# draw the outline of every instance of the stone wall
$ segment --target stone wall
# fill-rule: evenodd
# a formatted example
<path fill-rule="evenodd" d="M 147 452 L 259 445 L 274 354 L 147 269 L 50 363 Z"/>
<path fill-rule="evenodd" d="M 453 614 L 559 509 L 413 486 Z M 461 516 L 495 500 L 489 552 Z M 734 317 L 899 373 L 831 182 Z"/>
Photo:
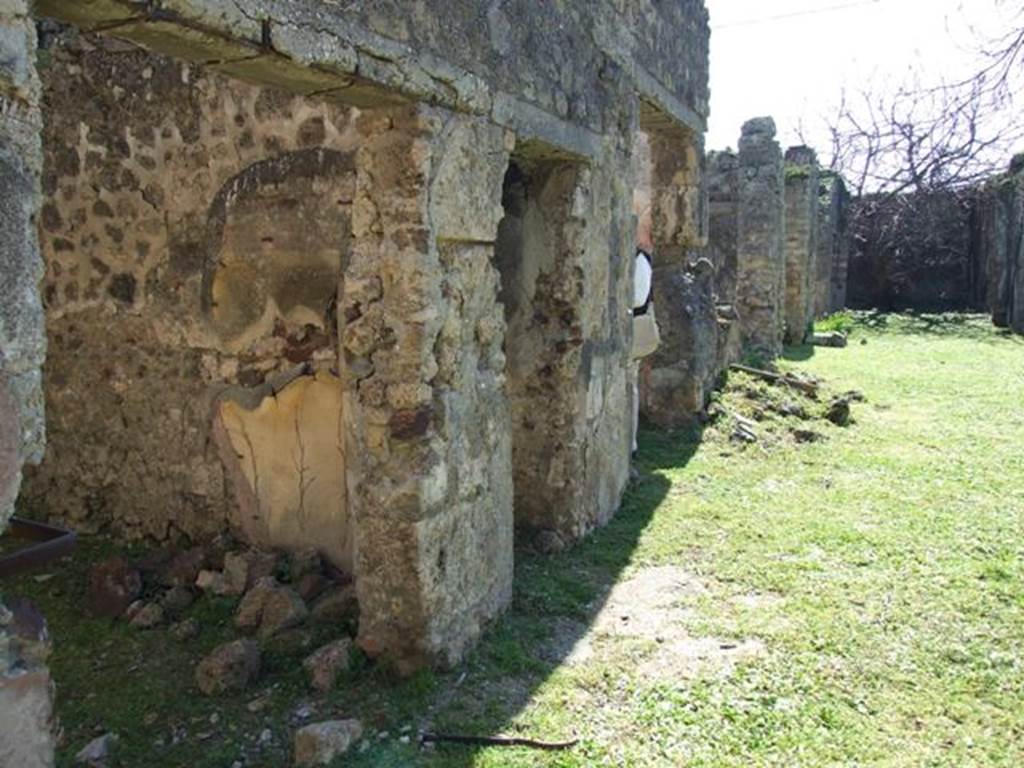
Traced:
<path fill-rule="evenodd" d="M 814 316 L 820 318 L 841 310 L 846 306 L 846 286 L 849 250 L 847 211 L 849 197 L 842 177 L 827 171 L 820 174 L 817 247 L 814 295 Z"/>
<path fill-rule="evenodd" d="M 42 219 L 48 266 L 45 294 L 54 349 L 47 371 L 57 458 L 32 478 L 25 503 L 90 529 L 105 528 L 129 536 L 204 535 L 230 522 L 250 539 L 288 545 L 298 519 L 357 580 L 360 646 L 403 670 L 458 660 L 511 597 L 513 509 L 524 522 L 572 542 L 613 515 L 628 476 L 630 299 L 633 240 L 631 157 L 638 124 L 666 140 L 653 143 L 653 226 L 674 277 L 691 271 L 689 251 L 703 239 L 702 138 L 707 110 L 707 14 L 700 0 L 563 5 L 463 2 L 337 4 L 278 0 L 192 0 L 142 7 L 126 0 L 38 0 L 38 11 L 129 42 L 59 36 L 49 58 L 46 199 Z M 529 166 L 541 236 L 519 267 L 537 269 L 520 298 L 534 313 L 510 311 L 499 228 L 509 161 Z M 667 299 L 669 333 L 697 327 Z M 546 408 L 544 428 L 529 436 L 528 412 Z M 287 446 L 291 466 L 275 462 L 270 446 Z M 702 303 L 712 285 L 697 268 Z M 664 369 L 684 370 L 690 363 L 668 357 Z M 687 344 L 671 342 L 667 349 L 688 356 Z M 520 503 L 528 492 L 544 504 Z"/>
<path fill-rule="evenodd" d="M 739 142 L 738 167 L 739 178 L 737 238 L 737 291 L 736 308 L 740 318 L 744 347 L 770 358 L 777 356 L 782 349 L 786 302 L 785 205 L 785 184 L 782 152 L 775 138 L 775 124 L 771 118 L 756 118 L 744 124 Z"/>
<path fill-rule="evenodd" d="M 350 542 L 317 536 L 345 520 L 339 436 L 340 400 L 310 402 L 297 391 L 276 398 L 285 388 L 338 377 L 336 287 L 348 250 L 357 140 L 352 111 L 248 85 L 108 39 L 66 33 L 50 39 L 43 76 L 45 104 L 43 204 L 40 231 L 46 274 L 43 287 L 50 349 L 46 370 L 50 441 L 46 460 L 27 480 L 22 502 L 38 516 L 64 521 L 83 533 L 105 529 L 128 537 L 209 536 L 230 521 L 256 543 L 287 545 L 322 540 L 338 565 L 350 565 Z M 292 425 L 270 433 L 294 437 L 293 446 L 263 439 L 268 421 Z M 303 448 L 307 441 L 336 447 L 330 454 Z M 318 433 L 314 423 L 335 424 L 334 435 Z"/>
<path fill-rule="evenodd" d="M 973 247 L 984 278 L 981 282 L 984 303 L 991 313 L 995 325 L 1010 328 L 1018 333 L 1024 333 L 1024 161 L 1016 160 L 1007 173 L 981 186 L 977 192 L 974 203 L 972 230 Z"/>
<path fill-rule="evenodd" d="M 0 535 L 4 532 L 14 509 L 24 464 L 41 459 L 44 442 L 43 405 L 40 368 L 45 354 L 44 318 L 38 288 L 42 270 L 36 234 L 42 156 L 40 146 L 40 92 L 36 69 L 36 30 L 24 0 L 1 0 L 0 5 Z M 0 764 L 28 768 L 46 768 L 53 765 L 56 734 L 53 711 L 54 687 L 45 661 L 50 648 L 45 621 L 28 603 L 7 597 L 0 601 Z"/>
<path fill-rule="evenodd" d="M 40 370 L 46 347 L 42 306 L 37 288 L 42 271 L 36 235 L 39 179 L 42 163 L 39 132 L 41 123 L 39 83 L 35 68 L 36 33 L 25 2 L 6 0 L 0 6 L 0 532 L 5 528 L 19 491 L 23 464 L 41 460 L 45 434 Z"/>
<path fill-rule="evenodd" d="M 738 256 L 737 243 L 739 216 L 738 210 L 739 188 L 738 157 L 733 151 L 709 151 L 707 159 L 707 185 L 709 197 L 709 237 L 705 254 L 715 267 L 715 290 L 719 303 L 734 305 L 737 297 Z"/>
<path fill-rule="evenodd" d="M 713 390 L 720 371 L 718 356 L 718 319 L 715 304 L 713 267 L 701 254 L 707 242 L 708 211 L 702 136 L 676 128 L 659 110 L 646 107 L 641 110 L 641 124 L 649 151 L 648 177 L 639 184 L 650 191 L 650 235 L 654 264 L 653 287 L 654 303 L 661 339 L 659 349 L 645 361 L 641 401 L 645 415 L 654 423 L 664 427 L 679 427 L 691 424 L 703 410 Z"/>
<path fill-rule="evenodd" d="M 786 266 L 785 329 L 784 340 L 786 344 L 801 344 L 806 338 L 813 322 L 817 252 L 819 176 L 817 157 L 812 149 L 803 146 L 789 148 L 785 154 L 785 198 Z"/>
<path fill-rule="evenodd" d="M 852 308 L 889 310 L 912 309 L 924 311 L 958 311 L 983 308 L 980 287 L 983 280 L 978 263 L 971 249 L 970 227 L 973 190 L 938 190 L 894 196 L 868 195 L 853 201 L 850 210 L 851 251 L 849 260 L 848 303 Z"/>

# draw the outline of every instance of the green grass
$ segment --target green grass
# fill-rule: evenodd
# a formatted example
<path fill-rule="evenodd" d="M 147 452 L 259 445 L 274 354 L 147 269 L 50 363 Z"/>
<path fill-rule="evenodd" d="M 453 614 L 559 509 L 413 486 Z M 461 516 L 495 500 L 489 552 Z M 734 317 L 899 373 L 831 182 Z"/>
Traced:
<path fill-rule="evenodd" d="M 866 396 L 846 429 L 824 423 L 811 403 L 808 423 L 827 440 L 800 444 L 787 437 L 790 424 L 767 407 L 763 440 L 748 447 L 731 442 L 728 418 L 719 418 L 700 433 L 644 432 L 641 443 L 640 474 L 612 523 L 569 553 L 549 558 L 518 551 L 514 606 L 461 668 L 396 683 L 364 661 L 326 701 L 308 697 L 297 665 L 303 651 L 287 646 L 269 654 L 261 685 L 251 696 L 202 699 L 191 686 L 195 653 L 230 635 L 230 604 L 199 603 L 204 632 L 193 647 L 178 646 L 164 634 L 84 619 L 77 607 L 86 566 L 107 545 L 89 545 L 71 568 L 43 584 L 25 578 L 19 586 L 41 602 L 57 639 L 53 665 L 67 741 L 63 765 L 98 727 L 120 733 L 115 766 L 229 766 L 264 727 L 270 727 L 281 748 L 250 753 L 249 765 L 284 765 L 292 710 L 311 700 L 319 717 L 356 716 L 367 725 L 368 747 L 338 765 L 508 768 L 532 766 L 1020 766 L 1024 758 L 1024 340 L 995 331 L 981 317 L 860 314 L 850 318 L 851 345 L 844 349 L 791 349 L 780 367 L 820 378 L 835 393 L 856 388 Z M 695 576 L 706 590 L 683 599 L 673 619 L 691 636 L 760 642 L 762 654 L 687 677 L 643 666 L 660 647 L 653 641 L 606 639 L 591 662 L 569 666 L 561 658 L 583 636 L 611 586 L 655 566 L 676 566 Z M 564 752 L 445 746 L 426 752 L 397 738 L 405 727 L 475 734 L 507 733 L 552 740 L 579 736 L 579 746 Z M 790 397 L 736 376 L 718 400 L 731 411 Z M 267 711 L 253 715 L 244 704 L 266 689 L 272 701 Z M 177 724 L 190 732 L 182 744 L 155 747 Z M 216 710 L 220 725 L 205 725 Z"/>
<path fill-rule="evenodd" d="M 857 323 L 857 317 L 852 311 L 844 310 L 835 313 L 818 321 L 813 324 L 813 330 L 817 332 L 839 332 L 848 333 L 856 327 Z"/>

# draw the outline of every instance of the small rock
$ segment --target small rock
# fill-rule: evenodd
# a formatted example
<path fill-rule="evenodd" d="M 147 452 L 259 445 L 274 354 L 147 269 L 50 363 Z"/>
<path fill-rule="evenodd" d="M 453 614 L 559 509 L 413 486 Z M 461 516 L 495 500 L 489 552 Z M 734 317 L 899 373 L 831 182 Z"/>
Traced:
<path fill-rule="evenodd" d="M 242 598 L 235 615 L 235 626 L 244 631 L 254 631 L 259 627 L 264 605 L 270 592 L 278 586 L 276 580 L 272 577 L 264 577 L 257 581 Z"/>
<path fill-rule="evenodd" d="M 157 603 L 148 603 L 136 612 L 130 621 L 131 625 L 140 629 L 151 629 L 163 623 L 164 619 L 164 611 L 161 605 Z"/>
<path fill-rule="evenodd" d="M 146 602 L 140 599 L 134 601 L 124 612 L 122 616 L 124 620 L 130 623 L 141 610 L 146 606 Z"/>
<path fill-rule="evenodd" d="M 175 639 L 185 642 L 195 638 L 199 634 L 200 628 L 198 622 L 192 618 L 178 622 L 170 627 L 170 632 Z"/>
<path fill-rule="evenodd" d="M 813 443 L 818 442 L 824 439 L 824 436 L 817 432 L 807 429 L 796 429 L 791 432 L 798 443 Z"/>
<path fill-rule="evenodd" d="M 294 756 L 295 764 L 303 768 L 314 766 L 322 766 L 330 764 L 332 760 L 348 751 L 352 744 L 362 737 L 363 730 L 360 722 L 356 720 L 336 720 L 312 724 L 299 729 L 294 736 Z"/>
<path fill-rule="evenodd" d="M 205 695 L 212 695 L 226 691 L 243 689 L 258 676 L 260 668 L 260 656 L 257 644 L 252 639 L 242 639 L 220 645 L 208 656 L 198 663 L 195 674 L 198 687 Z"/>
<path fill-rule="evenodd" d="M 322 647 L 306 658 L 303 662 L 303 666 L 309 676 L 310 686 L 324 694 L 333 688 L 338 676 L 349 668 L 352 643 L 350 638 L 343 638 Z"/>
<path fill-rule="evenodd" d="M 851 414 L 850 401 L 844 397 L 839 397 L 832 401 L 825 415 L 826 419 L 837 426 L 846 427 L 849 423 Z"/>
<path fill-rule="evenodd" d="M 807 416 L 806 410 L 798 403 L 793 401 L 787 401 L 773 408 L 777 413 L 785 417 L 793 417 L 806 420 Z"/>
<path fill-rule="evenodd" d="M 277 584 L 271 576 L 260 580 L 244 597 L 236 614 L 235 623 L 239 629 L 251 631 L 254 627 L 258 627 L 257 634 L 264 639 L 301 624 L 307 618 L 309 611 L 300 596 L 291 588 Z"/>
<path fill-rule="evenodd" d="M 192 591 L 185 587 L 173 587 L 164 594 L 160 601 L 160 603 L 166 613 L 173 615 L 177 615 L 184 611 L 193 604 L 195 597 Z"/>
<path fill-rule="evenodd" d="M 253 549 L 244 553 L 247 560 L 249 573 L 246 588 L 250 587 L 260 579 L 276 575 L 280 558 L 277 553 Z"/>
<path fill-rule="evenodd" d="M 534 547 L 543 554 L 555 554 L 564 552 L 568 546 L 564 538 L 557 532 L 549 529 L 545 529 L 538 532 L 534 540 Z"/>
<path fill-rule="evenodd" d="M 755 431 L 749 426 L 739 422 L 735 427 L 730 437 L 733 442 L 739 442 L 751 444 L 758 442 L 758 437 Z"/>
<path fill-rule="evenodd" d="M 847 338 L 842 332 L 835 331 L 820 333 L 814 333 L 811 338 L 811 343 L 816 346 L 839 348 L 843 348 L 847 346 Z"/>
<path fill-rule="evenodd" d="M 204 547 L 196 546 L 176 554 L 167 562 L 158 569 L 156 575 L 158 583 L 167 587 L 173 587 L 177 586 L 186 587 L 192 586 L 196 581 L 200 572 L 208 563 L 208 553 Z"/>
<path fill-rule="evenodd" d="M 247 710 L 251 713 L 257 713 L 263 711 L 268 706 L 269 702 L 266 697 L 259 697 L 252 700 L 247 703 Z"/>
<path fill-rule="evenodd" d="M 52 651 L 52 643 L 45 618 L 36 606 L 28 599 L 17 597 L 6 597 L 6 605 L 0 604 L 0 611 L 4 614 L 0 619 L 0 637 L 7 641 L 9 651 L 13 652 L 14 656 L 24 662 L 44 664 Z"/>
<path fill-rule="evenodd" d="M 322 573 L 307 573 L 300 578 L 295 584 L 296 591 L 304 601 L 308 603 L 316 598 L 320 595 L 331 585 L 331 581 L 326 578 Z"/>
<path fill-rule="evenodd" d="M 250 562 L 247 553 L 237 553 L 233 552 L 225 555 L 224 571 L 222 575 L 221 594 L 233 596 L 241 596 L 250 585 Z"/>
<path fill-rule="evenodd" d="M 258 740 L 261 745 L 269 744 L 273 739 L 273 735 L 272 731 L 268 727 L 261 732 Z"/>
<path fill-rule="evenodd" d="M 88 597 L 90 612 L 97 617 L 117 618 L 140 596 L 142 589 L 142 578 L 140 572 L 134 568 L 122 557 L 112 557 L 94 567 L 90 574 Z"/>
<path fill-rule="evenodd" d="M 348 584 L 331 588 L 317 599 L 311 607 L 310 614 L 312 621 L 320 623 L 337 623 L 357 618 L 359 610 L 358 600 L 354 585 Z"/>
<path fill-rule="evenodd" d="M 111 745 L 114 739 L 113 734 L 107 733 L 92 740 L 81 750 L 75 755 L 75 763 L 90 766 L 103 766 L 109 757 Z"/>
<path fill-rule="evenodd" d="M 313 574 L 322 574 L 323 567 L 321 557 L 318 551 L 312 548 L 307 548 L 291 555 L 289 562 L 289 567 L 290 581 L 297 584 L 303 577 Z"/>
<path fill-rule="evenodd" d="M 205 570 L 201 570 L 198 575 L 195 582 L 195 586 L 204 592 L 211 592 L 222 596 L 225 592 L 225 578 L 223 573 L 217 571 Z"/>

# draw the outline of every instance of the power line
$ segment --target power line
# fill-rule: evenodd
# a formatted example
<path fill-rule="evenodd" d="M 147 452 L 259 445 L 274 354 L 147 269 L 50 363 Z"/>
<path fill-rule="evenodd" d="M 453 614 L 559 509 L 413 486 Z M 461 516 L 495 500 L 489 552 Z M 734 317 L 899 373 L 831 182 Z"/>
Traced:
<path fill-rule="evenodd" d="M 816 9 L 807 10 L 743 20 L 720 25 L 712 25 L 712 30 L 719 30 L 745 26 L 749 26 L 815 15 L 819 15 L 844 10 L 878 4 L 882 0 L 861 0 L 853 2 Z"/>

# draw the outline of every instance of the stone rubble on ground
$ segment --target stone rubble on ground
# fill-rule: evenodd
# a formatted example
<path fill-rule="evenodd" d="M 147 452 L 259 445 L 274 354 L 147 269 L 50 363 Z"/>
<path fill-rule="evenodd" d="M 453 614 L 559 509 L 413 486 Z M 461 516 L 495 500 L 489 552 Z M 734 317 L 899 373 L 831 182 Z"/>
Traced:
<path fill-rule="evenodd" d="M 242 690 L 252 683 L 260 673 L 260 654 L 258 646 L 254 640 L 245 638 L 223 644 L 214 649 L 212 653 L 200 661 L 196 668 L 195 676 L 197 685 L 202 693 L 209 696 L 228 691 Z"/>
<path fill-rule="evenodd" d="M 235 626 L 242 631 L 254 631 L 262 640 L 303 624 L 310 613 L 299 595 L 290 587 L 279 584 L 272 576 L 262 578 L 245 594 L 236 613 Z"/>
<path fill-rule="evenodd" d="M 334 759 L 348 751 L 352 745 L 362 737 L 363 731 L 362 725 L 357 719 L 327 721 L 308 725 L 296 731 L 294 739 L 294 762 L 300 768 L 329 765 Z"/>
<path fill-rule="evenodd" d="M 839 348 L 843 348 L 847 346 L 848 342 L 847 336 L 836 330 L 831 332 L 822 332 L 814 333 L 811 338 L 811 343 L 815 346 Z"/>
<path fill-rule="evenodd" d="M 106 764 L 110 756 L 111 746 L 116 737 L 113 734 L 107 733 L 96 738 L 91 741 L 76 754 L 75 759 L 75 764 L 87 766 L 90 768 L 103 768 Z"/>
<path fill-rule="evenodd" d="M 352 641 L 348 638 L 343 638 L 320 648 L 306 658 L 303 662 L 303 667 L 307 673 L 311 687 L 322 693 L 326 693 L 333 688 L 340 674 L 348 670 L 350 665 L 352 648 Z"/>

